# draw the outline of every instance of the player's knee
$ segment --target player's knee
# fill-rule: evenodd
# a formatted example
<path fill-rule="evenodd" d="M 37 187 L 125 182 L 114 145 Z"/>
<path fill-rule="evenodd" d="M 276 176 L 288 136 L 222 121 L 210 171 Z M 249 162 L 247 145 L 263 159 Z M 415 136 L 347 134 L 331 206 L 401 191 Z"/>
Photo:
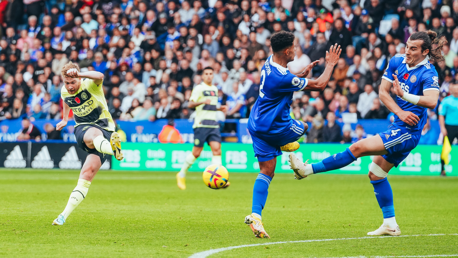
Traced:
<path fill-rule="evenodd" d="M 358 142 L 354 144 L 349 147 L 349 148 L 353 155 L 357 158 L 361 156 L 361 155 L 364 151 L 364 147 Z"/>
<path fill-rule="evenodd" d="M 370 166 L 370 171 L 368 175 L 371 181 L 375 181 L 383 179 L 387 177 L 388 173 L 389 172 L 384 171 L 381 167 L 376 164 L 377 163 L 372 162 Z"/>
<path fill-rule="evenodd" d="M 212 152 L 213 156 L 221 156 L 222 154 L 221 149 L 216 149 L 218 150 L 213 150 Z"/>

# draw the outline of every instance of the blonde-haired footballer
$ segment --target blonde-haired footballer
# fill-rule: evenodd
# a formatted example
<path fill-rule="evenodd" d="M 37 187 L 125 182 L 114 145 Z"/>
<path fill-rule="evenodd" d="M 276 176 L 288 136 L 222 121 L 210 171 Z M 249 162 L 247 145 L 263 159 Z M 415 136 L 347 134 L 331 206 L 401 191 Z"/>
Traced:
<path fill-rule="evenodd" d="M 74 132 L 78 147 L 89 153 L 81 170 L 80 176 L 77 185 L 71 194 L 67 205 L 62 213 L 53 221 L 52 225 L 63 225 L 70 214 L 84 199 L 87 195 L 91 182 L 105 160 L 111 156 L 108 155 L 114 155 L 117 160 L 123 160 L 123 155 L 121 151 L 120 137 L 115 131 L 115 124 L 109 112 L 103 90 L 103 84 L 104 74 L 95 71 L 81 72 L 77 64 L 70 62 L 62 68 L 62 74 L 64 85 L 61 90 L 61 97 L 63 100 L 63 120 L 57 124 L 56 129 L 61 131 L 67 124 L 70 108 L 73 112 L 76 125 Z"/>
<path fill-rule="evenodd" d="M 221 154 L 221 139 L 218 122 L 216 120 L 216 112 L 219 110 L 226 113 L 226 106 L 222 105 L 219 109 L 217 108 L 218 100 L 218 90 L 216 86 L 212 84 L 214 72 L 212 67 L 205 67 L 202 72 L 202 82 L 193 89 L 191 95 L 188 107 L 197 109 L 193 127 L 194 131 L 194 146 L 191 153 L 187 155 L 180 171 L 176 176 L 177 180 L 177 184 L 180 189 L 185 190 L 186 186 L 185 177 L 188 170 L 200 155 L 203 149 L 205 142 L 207 142 L 211 148 L 213 156 L 212 159 L 212 164 L 220 166 L 222 165 Z M 226 185 L 227 188 L 230 184 L 229 182 Z"/>

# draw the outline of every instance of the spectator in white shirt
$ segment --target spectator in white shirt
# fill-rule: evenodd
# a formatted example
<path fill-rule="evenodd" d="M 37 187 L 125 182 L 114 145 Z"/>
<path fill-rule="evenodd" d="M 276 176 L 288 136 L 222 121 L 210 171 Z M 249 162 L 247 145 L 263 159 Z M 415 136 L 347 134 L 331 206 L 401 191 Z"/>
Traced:
<path fill-rule="evenodd" d="M 303 53 L 302 49 L 299 45 L 296 49 L 295 54 L 296 54 L 293 61 L 289 63 L 288 64 L 288 69 L 289 69 L 291 73 L 295 74 L 299 73 L 305 69 L 305 67 L 311 63 L 311 61 L 309 57 Z"/>
<path fill-rule="evenodd" d="M 250 88 L 253 83 L 250 79 L 247 78 L 247 74 L 244 70 L 243 72 L 240 72 L 239 82 L 238 89 L 240 94 L 246 94 L 246 93 Z"/>
<path fill-rule="evenodd" d="M 360 113 L 362 118 L 363 117 L 367 114 L 366 113 L 370 111 L 372 107 L 374 98 L 377 98 L 377 94 L 373 89 L 372 85 L 368 84 L 366 84 L 364 89 L 364 93 L 363 93 L 359 95 L 359 99 L 357 105 L 357 109 Z"/>
<path fill-rule="evenodd" d="M 135 46 L 134 50 L 140 50 L 140 46 L 142 42 L 145 38 L 145 36 L 140 32 L 140 28 L 136 27 L 134 30 L 134 34 L 131 38 L 130 40 L 135 44 Z"/>
<path fill-rule="evenodd" d="M 450 43 L 450 50 L 454 52 L 454 53 L 458 53 L 458 28 L 455 28 L 453 31 L 453 37 Z"/>

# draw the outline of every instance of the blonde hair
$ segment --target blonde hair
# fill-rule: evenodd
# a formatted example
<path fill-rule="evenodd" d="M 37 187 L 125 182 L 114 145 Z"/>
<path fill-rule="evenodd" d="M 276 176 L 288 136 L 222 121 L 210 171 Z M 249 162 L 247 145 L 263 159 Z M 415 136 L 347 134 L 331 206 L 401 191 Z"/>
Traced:
<path fill-rule="evenodd" d="M 70 77 L 67 75 L 67 71 L 71 69 L 77 69 L 79 73 L 80 72 L 80 68 L 79 68 L 78 64 L 74 63 L 70 61 L 70 62 L 64 65 L 61 71 L 61 74 L 63 78 L 68 77 L 66 78 Z"/>

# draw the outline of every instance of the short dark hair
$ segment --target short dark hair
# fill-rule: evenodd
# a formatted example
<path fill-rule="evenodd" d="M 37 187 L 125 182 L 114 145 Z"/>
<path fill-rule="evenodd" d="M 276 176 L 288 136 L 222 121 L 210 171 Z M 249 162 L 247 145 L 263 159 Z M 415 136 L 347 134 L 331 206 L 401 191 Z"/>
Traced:
<path fill-rule="evenodd" d="M 284 31 L 279 31 L 281 32 L 274 33 L 271 38 L 271 44 L 273 52 L 278 52 L 293 45 L 294 43 L 295 37 L 293 33 Z"/>
<path fill-rule="evenodd" d="M 214 71 L 214 69 L 212 67 L 208 66 L 206 67 L 201 71 L 210 70 Z"/>

